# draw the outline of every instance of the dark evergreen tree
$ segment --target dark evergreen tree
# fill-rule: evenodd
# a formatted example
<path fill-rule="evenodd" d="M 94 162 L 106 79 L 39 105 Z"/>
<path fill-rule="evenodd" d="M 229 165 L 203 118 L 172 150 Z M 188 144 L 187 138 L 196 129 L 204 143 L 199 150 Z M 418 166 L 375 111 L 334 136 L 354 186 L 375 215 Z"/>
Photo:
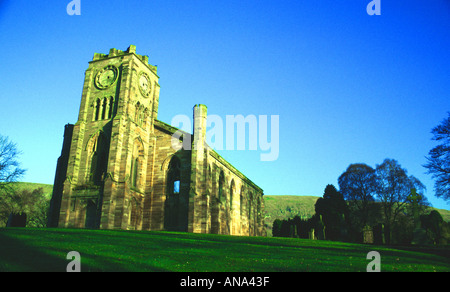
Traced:
<path fill-rule="evenodd" d="M 273 223 L 272 230 L 272 236 L 277 237 L 281 237 L 281 232 L 282 220 L 278 219 L 275 219 Z"/>
<path fill-rule="evenodd" d="M 326 239 L 333 240 L 342 240 L 342 229 L 348 227 L 345 219 L 348 215 L 348 211 L 347 205 L 342 194 L 332 185 L 327 185 L 324 192 L 323 198 L 318 199 L 315 205 L 315 209 L 316 215 L 322 216 L 323 223 L 325 226 L 325 231 Z"/>

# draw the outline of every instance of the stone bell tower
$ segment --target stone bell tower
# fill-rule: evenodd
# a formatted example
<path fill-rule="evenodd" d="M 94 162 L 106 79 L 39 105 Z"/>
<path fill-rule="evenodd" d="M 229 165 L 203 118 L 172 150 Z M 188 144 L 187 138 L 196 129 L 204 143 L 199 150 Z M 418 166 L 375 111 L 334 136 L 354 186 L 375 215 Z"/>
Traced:
<path fill-rule="evenodd" d="M 108 54 L 95 54 L 86 71 L 77 123 L 65 125 L 63 148 L 57 163 L 53 192 L 48 219 L 48 227 L 117 229 L 126 230 L 162 230 L 256 236 L 265 234 L 263 190 L 206 144 L 207 106 L 200 104 L 194 106 L 194 125 L 192 133 L 182 131 L 157 119 L 160 89 L 156 66 L 148 65 L 148 57 L 136 54 L 136 46 L 130 46 L 126 51 L 111 49 Z"/>
<path fill-rule="evenodd" d="M 155 140 L 153 133 L 154 122 L 157 118 L 160 87 L 158 83 L 157 67 L 148 64 L 148 57 L 136 54 L 136 47 L 132 45 L 125 51 L 111 49 L 109 54 L 95 54 L 86 71 L 78 119 L 75 125 L 66 128 L 65 138 L 70 147 L 63 147 L 62 157 L 67 157 L 66 165 L 58 163 L 48 226 L 61 227 L 116 229 L 136 229 L 142 225 L 145 186 L 152 175 L 147 174 L 147 160 Z"/>

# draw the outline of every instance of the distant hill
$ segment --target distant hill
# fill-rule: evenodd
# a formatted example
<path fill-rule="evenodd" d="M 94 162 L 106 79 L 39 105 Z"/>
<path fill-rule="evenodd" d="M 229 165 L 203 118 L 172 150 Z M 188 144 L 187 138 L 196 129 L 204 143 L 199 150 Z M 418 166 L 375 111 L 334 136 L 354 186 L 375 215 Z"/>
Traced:
<path fill-rule="evenodd" d="M 306 219 L 312 217 L 315 212 L 315 203 L 319 197 L 313 196 L 295 196 L 279 195 L 281 196 L 273 195 L 264 195 L 266 216 L 265 214 L 265 222 L 268 236 L 272 236 L 272 231 L 273 221 L 276 219 L 285 220 L 299 216 Z M 446 222 L 450 222 L 450 210 L 432 208 L 438 211 Z"/>
<path fill-rule="evenodd" d="M 299 216 L 305 219 L 312 217 L 315 213 L 315 203 L 319 197 L 313 196 L 304 196 L 274 195 L 272 196 L 268 195 L 264 195 L 265 210 L 266 214 L 265 217 L 265 222 L 268 236 L 272 236 L 272 231 L 273 221 L 277 219 L 281 220 L 285 220 Z"/>
<path fill-rule="evenodd" d="M 51 199 L 53 189 L 53 185 L 49 184 L 32 183 L 26 182 L 18 182 L 14 185 L 20 190 L 25 190 L 23 189 L 33 190 L 39 188 L 43 188 L 43 194 L 49 199 Z"/>

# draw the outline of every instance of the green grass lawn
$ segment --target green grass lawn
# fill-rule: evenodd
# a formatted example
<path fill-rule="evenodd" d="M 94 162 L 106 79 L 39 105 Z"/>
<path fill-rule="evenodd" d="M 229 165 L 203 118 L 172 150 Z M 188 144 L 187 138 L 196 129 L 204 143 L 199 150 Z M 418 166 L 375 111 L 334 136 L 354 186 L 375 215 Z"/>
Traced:
<path fill-rule="evenodd" d="M 0 232 L 0 271 L 66 271 L 66 267 L 69 262 L 66 258 L 68 251 L 78 251 L 81 256 L 81 271 L 153 271 L 198 272 L 273 272 L 296 271 L 358 271 L 365 272 L 369 261 L 365 258 L 369 251 L 378 251 L 381 256 L 381 271 L 450 271 L 450 248 L 386 247 L 323 241 L 314 241 L 301 239 L 283 238 L 250 237 L 149 231 L 119 231 L 103 230 L 2 228 Z"/>

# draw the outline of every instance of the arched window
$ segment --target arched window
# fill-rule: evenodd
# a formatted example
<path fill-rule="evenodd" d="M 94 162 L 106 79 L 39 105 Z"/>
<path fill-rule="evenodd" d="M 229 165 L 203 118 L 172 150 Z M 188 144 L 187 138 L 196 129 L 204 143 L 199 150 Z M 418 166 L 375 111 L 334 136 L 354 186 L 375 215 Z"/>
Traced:
<path fill-rule="evenodd" d="M 136 159 L 133 159 L 131 167 L 131 183 L 132 187 L 136 187 L 138 186 L 138 182 L 139 166 L 139 158 L 134 158 Z"/>
<path fill-rule="evenodd" d="M 261 197 L 259 194 L 258 196 L 256 209 L 255 222 L 255 235 L 257 235 L 256 233 L 258 230 L 259 223 L 261 219 Z"/>
<path fill-rule="evenodd" d="M 240 197 L 240 211 L 241 217 L 244 213 L 244 186 L 241 186 Z"/>
<path fill-rule="evenodd" d="M 187 215 L 182 208 L 180 200 L 181 177 L 181 163 L 179 157 L 173 156 L 169 164 L 167 172 L 166 189 L 166 196 L 164 212 L 164 228 L 167 230 L 177 230 L 181 231 L 185 230 L 187 222 L 187 217 L 185 223 L 183 220 L 185 215 Z"/>
<path fill-rule="evenodd" d="M 175 156 L 171 159 L 171 160 L 169 164 L 168 173 L 167 187 L 168 195 L 179 194 L 180 192 L 180 169 L 181 163 L 179 158 Z"/>
<path fill-rule="evenodd" d="M 100 111 L 101 103 L 100 99 L 97 99 L 95 105 L 95 110 L 94 121 L 98 121 L 99 119 Z"/>
<path fill-rule="evenodd" d="M 143 125 L 144 117 L 144 110 L 142 106 L 139 110 L 139 118 L 138 123 L 141 127 Z"/>
<path fill-rule="evenodd" d="M 224 184 L 225 180 L 223 171 L 220 171 L 219 179 L 218 190 L 218 198 L 221 202 L 224 197 Z"/>
<path fill-rule="evenodd" d="M 112 96 L 110 97 L 109 98 L 109 106 L 108 115 L 108 119 L 111 119 L 112 117 L 114 104 L 114 100 Z"/>
<path fill-rule="evenodd" d="M 91 160 L 90 171 L 91 181 L 96 185 L 100 185 L 102 182 L 104 173 L 106 172 L 107 168 L 108 151 L 108 147 L 107 140 L 101 132 L 93 145 Z"/>
<path fill-rule="evenodd" d="M 252 192 L 250 192 L 248 198 L 248 209 L 249 215 L 248 213 L 249 219 L 252 217 L 253 217 L 252 214 L 252 206 L 253 196 Z"/>
<path fill-rule="evenodd" d="M 105 96 L 103 99 L 102 106 L 102 111 L 101 118 L 103 121 L 106 117 L 106 113 L 108 104 L 107 98 Z"/>
<path fill-rule="evenodd" d="M 253 212 L 253 196 L 252 192 L 250 192 L 248 198 L 248 217 L 249 231 L 249 235 L 253 235 L 253 221 L 254 217 Z"/>
<path fill-rule="evenodd" d="M 140 102 L 137 102 L 135 108 L 135 115 L 134 119 L 135 123 L 139 123 L 140 113 Z"/>
<path fill-rule="evenodd" d="M 142 124 L 144 128 L 145 127 L 147 126 L 147 119 L 149 115 L 149 110 L 146 108 L 145 107 L 143 114 L 143 120 Z"/>
<path fill-rule="evenodd" d="M 235 184 L 233 179 L 230 186 L 230 210 L 233 209 L 233 199 L 235 191 Z"/>
<path fill-rule="evenodd" d="M 140 174 L 144 171 L 144 167 L 145 162 L 144 157 L 144 153 L 142 141 L 140 138 L 135 138 L 133 148 L 131 155 L 131 159 L 129 167 L 129 176 L 130 186 L 139 191 L 143 191 L 139 188 L 145 184 L 143 181 L 145 176 Z"/>
<path fill-rule="evenodd" d="M 111 96 L 107 97 L 99 98 L 95 101 L 95 109 L 93 119 L 93 121 L 108 119 L 112 118 L 114 106 L 114 98 Z"/>

